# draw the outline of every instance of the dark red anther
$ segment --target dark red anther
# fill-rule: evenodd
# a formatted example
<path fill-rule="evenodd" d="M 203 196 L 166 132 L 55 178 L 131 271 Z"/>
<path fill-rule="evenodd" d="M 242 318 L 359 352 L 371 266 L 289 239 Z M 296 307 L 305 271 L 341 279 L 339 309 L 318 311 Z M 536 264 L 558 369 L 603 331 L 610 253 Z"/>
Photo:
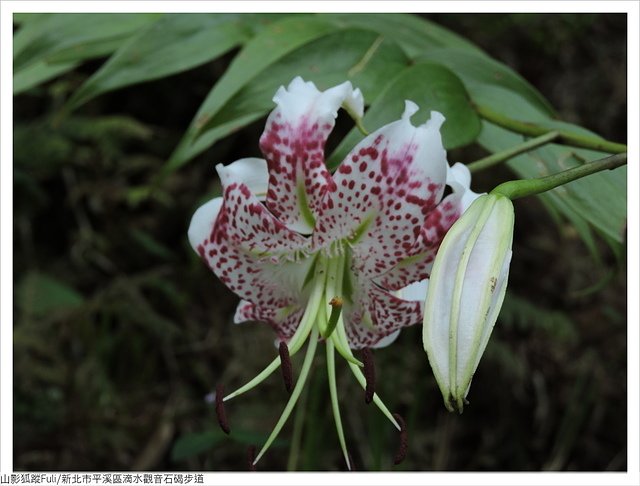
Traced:
<path fill-rule="evenodd" d="M 250 445 L 247 450 L 248 470 L 251 471 L 256 471 L 256 467 L 254 463 L 256 452 L 256 448 L 254 445 Z"/>
<path fill-rule="evenodd" d="M 226 415 L 223 399 L 224 395 L 224 388 L 222 384 L 218 384 L 216 387 L 215 405 L 215 409 L 218 421 L 221 428 L 226 434 L 230 434 L 230 429 Z"/>
<path fill-rule="evenodd" d="M 396 421 L 397 421 L 401 428 L 400 433 L 400 442 L 396 453 L 394 459 L 394 464 L 397 465 L 401 463 L 405 458 L 407 453 L 408 447 L 408 435 L 405 423 L 403 419 L 399 414 L 396 413 L 392 415 Z"/>
<path fill-rule="evenodd" d="M 375 368 L 372 351 L 368 348 L 362 349 L 362 357 L 364 368 L 363 370 L 366 381 L 365 394 L 365 401 L 368 405 L 373 401 L 373 397 L 375 392 Z"/>
<path fill-rule="evenodd" d="M 289 351 L 287 346 L 285 342 L 280 342 L 279 348 L 279 352 L 281 365 L 282 374 L 285 386 L 288 393 L 291 393 L 293 386 L 293 377 L 292 366 Z"/>

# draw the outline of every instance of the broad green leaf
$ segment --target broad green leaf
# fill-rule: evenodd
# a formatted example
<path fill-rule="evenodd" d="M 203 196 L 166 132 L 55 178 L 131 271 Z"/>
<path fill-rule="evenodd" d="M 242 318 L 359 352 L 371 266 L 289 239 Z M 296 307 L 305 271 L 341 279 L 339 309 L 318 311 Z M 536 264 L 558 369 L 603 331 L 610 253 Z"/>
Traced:
<path fill-rule="evenodd" d="M 69 102 L 69 109 L 74 109 L 89 100 L 106 92 L 134 84 L 159 78 L 187 70 L 214 59 L 247 40 L 254 34 L 255 27 L 269 21 L 270 16 L 265 14 L 179 14 L 167 15 L 134 36 L 124 45 L 89 79 L 82 85 Z"/>
<path fill-rule="evenodd" d="M 161 178 L 210 146 L 212 142 L 210 121 L 226 104 L 230 99 L 252 80 L 256 79 L 263 70 L 297 49 L 336 30 L 334 26 L 318 17 L 308 16 L 288 17 L 271 24 L 247 43 L 243 49 L 235 58 L 227 70 L 210 92 L 201 106 L 182 140 L 163 169 Z"/>
<path fill-rule="evenodd" d="M 322 15 L 344 28 L 351 27 L 359 27 L 374 31 L 399 44 L 410 58 L 414 58 L 435 47 L 452 47 L 480 53 L 480 49 L 472 43 L 452 32 L 432 22 L 413 14 L 363 14 L 341 13 Z"/>
<path fill-rule="evenodd" d="M 23 25 L 34 21 L 47 16 L 52 15 L 45 13 L 14 13 L 12 19 L 14 24 L 19 25 Z"/>
<path fill-rule="evenodd" d="M 274 108 L 273 95 L 279 86 L 286 85 L 297 75 L 308 81 L 312 81 L 322 90 L 349 80 L 361 89 L 366 100 L 371 100 L 378 96 L 386 84 L 385 80 L 392 78 L 409 64 L 409 60 L 396 44 L 385 40 L 378 34 L 368 31 L 348 29 L 324 37 L 290 54 L 277 63 L 264 70 L 261 75 L 238 92 L 216 116 L 209 123 L 218 129 L 227 125 L 236 126 L 233 122 L 253 114 L 262 116 Z"/>
<path fill-rule="evenodd" d="M 626 187 L 627 173 L 626 166 L 612 171 L 600 172 L 555 189 L 543 195 L 566 217 L 575 224 L 576 217 L 580 217 L 613 240 L 621 244 L 626 223 Z M 552 144 L 516 157 L 507 163 L 522 178 L 538 177 L 562 171 L 585 162 L 604 157 L 608 154 L 588 150 Z M 474 100 L 516 119 L 533 122 L 552 128 L 562 128 L 599 138 L 598 136 L 582 128 L 549 119 L 526 100 L 517 94 L 496 86 L 486 87 L 475 92 Z M 508 131 L 484 121 L 483 128 L 478 142 L 492 152 L 497 152 L 520 143 L 524 140 L 522 136 Z M 586 234 L 579 223 L 576 227 L 587 244 L 592 245 Z"/>
<path fill-rule="evenodd" d="M 37 273 L 31 273 L 23 278 L 18 287 L 18 292 L 17 306 L 25 313 L 37 317 L 44 317 L 52 313 L 72 310 L 81 306 L 84 302 L 83 296 L 67 284 L 49 275 Z"/>
<path fill-rule="evenodd" d="M 16 72 L 13 77 L 13 96 L 17 95 L 58 76 L 74 69 L 79 64 L 75 62 L 57 63 L 49 63 L 44 61 L 40 61 L 30 65 L 23 69 Z"/>
<path fill-rule="evenodd" d="M 69 14 L 59 13 L 39 17 L 25 24 L 14 36 L 14 70 L 17 71 L 39 61 L 71 62 L 108 54 L 114 50 L 136 31 L 160 18 L 162 14 L 123 14 L 87 13 Z"/>
<path fill-rule="evenodd" d="M 368 110 L 362 122 L 371 131 L 400 118 L 404 108 L 404 99 L 412 100 L 421 108 L 411 121 L 416 125 L 425 122 L 429 117 L 432 110 L 441 112 L 447 118 L 441 130 L 445 148 L 450 149 L 471 143 L 480 133 L 480 120 L 470 104 L 465 88 L 459 79 L 445 67 L 428 63 L 420 63 L 407 68 L 389 82 L 384 91 L 373 103 Z M 334 168 L 363 137 L 355 128 L 344 139 L 330 158 L 329 166 Z"/>
<path fill-rule="evenodd" d="M 553 116 L 554 110 L 550 103 L 520 75 L 504 64 L 478 51 L 463 50 L 456 48 L 443 48 L 439 49 L 430 49 L 423 54 L 420 59 L 434 62 L 448 67 L 462 80 L 472 97 L 477 89 L 481 89 L 487 85 L 501 86 L 519 94 L 546 115 Z"/>

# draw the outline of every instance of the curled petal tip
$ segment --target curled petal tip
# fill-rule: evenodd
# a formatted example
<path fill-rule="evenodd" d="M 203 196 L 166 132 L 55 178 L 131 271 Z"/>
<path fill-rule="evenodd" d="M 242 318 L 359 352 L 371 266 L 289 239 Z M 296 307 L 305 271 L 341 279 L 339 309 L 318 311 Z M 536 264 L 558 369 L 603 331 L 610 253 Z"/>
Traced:
<path fill-rule="evenodd" d="M 197 209 L 193 215 L 188 230 L 188 239 L 195 252 L 199 254 L 199 248 L 205 240 L 209 237 L 217 218 L 221 208 L 223 200 L 220 196 L 209 201 Z"/>
<path fill-rule="evenodd" d="M 432 127 L 438 129 L 440 129 L 446 119 L 440 112 L 435 111 L 431 111 L 430 114 L 430 119 L 426 122 L 427 126 Z"/>
<path fill-rule="evenodd" d="M 349 89 L 351 90 L 350 96 L 346 97 L 343 103 L 344 108 L 350 113 L 352 117 L 361 118 L 364 114 L 364 99 L 362 93 L 359 88 L 353 89 L 351 84 L 352 83 L 348 82 Z"/>
<path fill-rule="evenodd" d="M 405 100 L 405 108 L 401 118 L 404 120 L 409 120 L 419 109 L 418 105 L 412 101 L 410 100 Z"/>

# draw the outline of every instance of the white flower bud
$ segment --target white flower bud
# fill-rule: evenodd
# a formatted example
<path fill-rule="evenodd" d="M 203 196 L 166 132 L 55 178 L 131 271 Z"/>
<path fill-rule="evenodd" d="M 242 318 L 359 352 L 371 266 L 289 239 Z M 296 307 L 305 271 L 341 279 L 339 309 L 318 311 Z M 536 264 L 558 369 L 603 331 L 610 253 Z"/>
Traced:
<path fill-rule="evenodd" d="M 423 344 L 448 410 L 462 412 L 474 373 L 482 356 L 499 313 L 505 295 L 510 261 L 514 222 L 514 212 L 511 200 L 501 195 L 489 194 L 478 197 L 447 233 L 436 256 L 429 284 L 425 308 L 423 332 Z"/>

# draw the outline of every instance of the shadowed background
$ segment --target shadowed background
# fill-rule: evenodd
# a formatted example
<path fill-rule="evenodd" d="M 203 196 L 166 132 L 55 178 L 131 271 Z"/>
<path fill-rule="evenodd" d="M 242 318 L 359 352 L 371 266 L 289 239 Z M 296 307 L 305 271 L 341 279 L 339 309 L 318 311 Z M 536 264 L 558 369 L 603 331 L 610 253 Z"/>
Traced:
<path fill-rule="evenodd" d="M 234 53 L 180 74 L 106 94 L 85 105 L 71 117 L 57 117 L 64 102 L 102 62 L 88 61 L 61 77 L 15 97 L 14 166 L 14 468 L 24 470 L 246 470 L 246 446 L 263 443 L 288 400 L 279 374 L 227 406 L 233 433 L 228 438 L 218 429 L 211 404 L 204 399 L 221 381 L 231 390 L 256 375 L 275 355 L 272 330 L 264 324 L 232 325 L 231 320 L 237 300 L 194 255 L 185 237 L 192 211 L 217 187 L 214 164 L 257 154 L 263 119 L 231 135 L 170 176 L 153 198 L 146 198 L 142 188 L 172 152 L 214 81 L 225 71 Z M 347 443 L 358 470 L 412 470 L 512 471 L 567 470 L 590 471 L 626 470 L 626 269 L 603 243 L 597 262 L 572 227 L 554 220 L 535 197 L 517 201 L 514 252 L 507 300 L 469 393 L 470 404 L 461 416 L 447 413 L 421 345 L 421 328 L 406 329 L 393 346 L 376 352 L 378 391 L 389 407 L 405 416 L 410 432 L 408 457 L 400 467 L 391 466 L 398 437 L 379 411 L 364 404 L 364 395 L 343 362 L 338 359 L 338 382 Z M 613 141 L 626 141 L 626 17 L 622 15 L 460 15 L 439 14 L 425 16 L 471 40 L 522 75 L 552 102 L 561 119 L 582 125 Z M 307 392 L 280 437 L 258 466 L 263 470 L 340 470 L 344 468 L 330 410 L 323 352 L 318 352 Z M 505 167 L 474 178 L 474 190 L 483 191 L 513 175 Z M 472 145 L 449 153 L 449 161 L 471 162 L 487 153 Z M 296 435 L 300 433 L 300 448 L 290 446 Z M 342 115 L 337 128 L 350 128 Z M 293 370 L 299 370 L 301 356 L 295 356 Z"/>

